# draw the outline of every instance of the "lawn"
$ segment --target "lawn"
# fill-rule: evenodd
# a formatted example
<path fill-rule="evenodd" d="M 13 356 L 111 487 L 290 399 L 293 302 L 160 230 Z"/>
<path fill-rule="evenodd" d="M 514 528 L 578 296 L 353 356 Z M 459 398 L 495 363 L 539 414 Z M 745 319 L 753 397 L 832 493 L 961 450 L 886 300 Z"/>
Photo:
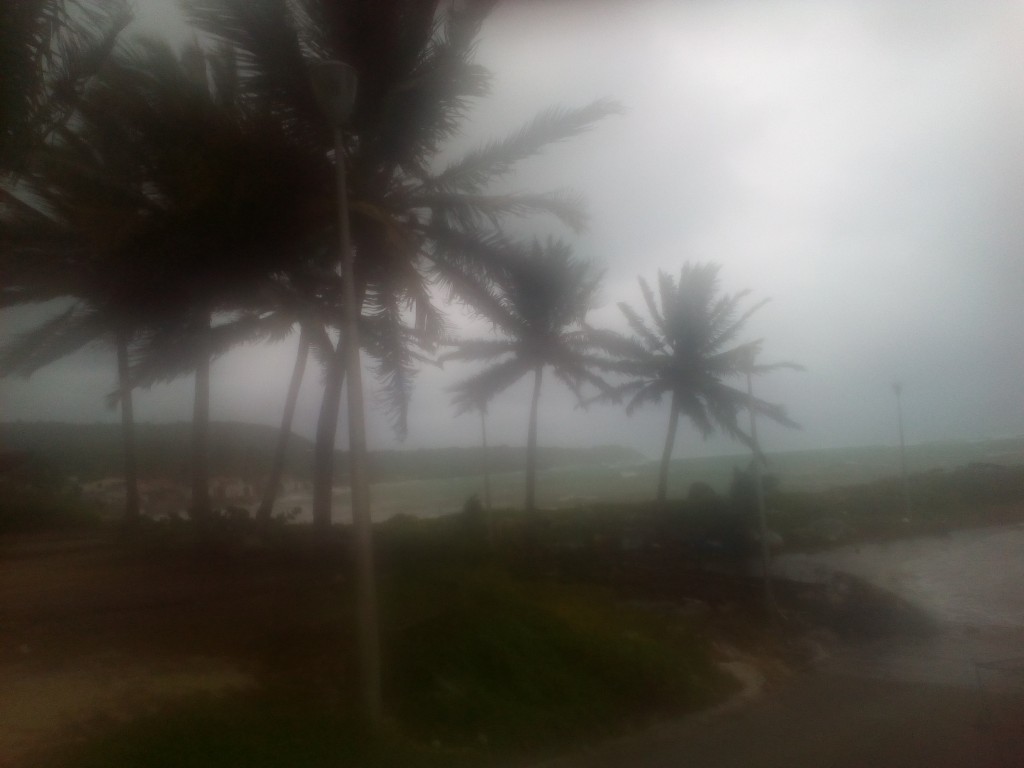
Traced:
<path fill-rule="evenodd" d="M 455 518 L 429 521 L 400 520 L 377 528 L 388 724 L 373 738 L 359 725 L 349 569 L 344 531 L 329 545 L 314 546 L 302 528 L 282 529 L 277 541 L 265 547 L 226 533 L 214 541 L 197 542 L 183 529 L 154 526 L 130 541 L 112 539 L 103 529 L 59 537 L 30 534 L 3 539 L 7 643 L 0 656 L 3 710 L 16 713 L 30 691 L 54 691 L 34 722 L 15 716 L 0 733 L 26 761 L 58 768 L 169 766 L 477 765 L 529 759 L 697 708 L 725 697 L 736 685 L 715 666 L 705 620 L 639 607 L 607 587 L 548 578 L 540 570 L 523 567 L 521 553 L 490 549 Z M 181 680 L 185 669 L 195 669 L 186 685 Z"/>

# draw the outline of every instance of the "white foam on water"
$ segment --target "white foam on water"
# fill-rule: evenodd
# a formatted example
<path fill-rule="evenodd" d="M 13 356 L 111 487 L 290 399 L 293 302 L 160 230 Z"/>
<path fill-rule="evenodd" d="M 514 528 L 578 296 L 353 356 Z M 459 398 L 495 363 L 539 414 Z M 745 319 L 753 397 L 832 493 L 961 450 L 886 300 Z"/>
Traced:
<path fill-rule="evenodd" d="M 809 555 L 786 555 L 775 561 L 779 574 L 802 580 L 818 580 L 821 574 L 833 570 L 850 573 L 897 594 L 924 609 L 944 623 L 980 626 L 1024 627 L 1024 525 L 957 531 L 942 537 L 927 537 L 847 547 Z"/>

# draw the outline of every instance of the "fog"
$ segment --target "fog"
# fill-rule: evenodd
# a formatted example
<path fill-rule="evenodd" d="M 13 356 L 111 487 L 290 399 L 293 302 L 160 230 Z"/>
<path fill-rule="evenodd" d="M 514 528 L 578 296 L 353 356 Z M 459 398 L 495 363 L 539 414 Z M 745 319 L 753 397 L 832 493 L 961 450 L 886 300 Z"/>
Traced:
<path fill-rule="evenodd" d="M 765 359 L 799 361 L 807 372 L 778 372 L 756 383 L 760 396 L 785 404 L 801 430 L 765 425 L 762 441 L 768 451 L 896 442 L 894 380 L 904 382 L 904 415 L 909 442 L 1024 434 L 1024 363 L 1018 330 L 1024 326 L 1024 219 L 1024 67 L 1024 6 L 1007 2 L 872 2 L 852 0 L 815 4 L 801 2 L 577 3 L 509 3 L 495 11 L 480 42 L 478 60 L 495 73 L 493 92 L 467 125 L 460 146 L 471 147 L 511 130 L 545 107 L 611 97 L 624 104 L 624 114 L 608 118 L 580 138 L 552 147 L 508 183 L 523 191 L 570 187 L 584 193 L 592 221 L 574 247 L 607 269 L 601 304 L 588 317 L 592 325 L 626 330 L 617 302 L 643 307 L 636 276 L 654 280 L 659 269 L 676 273 L 686 260 L 720 263 L 723 291 L 751 290 L 750 300 L 772 299 L 748 324 L 748 337 L 765 339 Z M 112 352 L 89 349 L 22 380 L 0 380 L 3 419 L 91 421 L 117 419 L 102 403 L 116 380 Z M 280 417 L 297 341 L 239 349 L 214 363 L 211 418 L 276 424 Z M 541 400 L 540 442 L 549 445 L 624 444 L 656 456 L 664 438 L 668 402 L 628 417 L 614 405 L 576 409 L 573 397 L 548 378 Z M 446 388 L 470 371 L 449 364 L 444 370 L 425 367 L 418 378 L 406 441 L 396 439 L 381 408 L 370 409 L 371 447 L 472 445 L 480 428 L 474 416 L 454 417 Z M 493 443 L 524 444 L 529 395 L 525 381 L 493 402 L 489 429 Z M 142 421 L 188 420 L 192 411 L 190 379 L 139 393 L 135 415 Z M 296 431 L 311 436 L 319 405 L 319 375 L 311 366 L 296 414 Z M 715 437 L 706 441 L 683 422 L 676 457 L 729 452 L 737 445 Z M 41 314 L 36 308 L 4 313 L 3 334 L 11 335 Z M 453 321 L 467 335 L 485 334 L 488 327 L 452 309 Z M 140 4 L 141 24 L 152 27 L 167 21 L 153 6 Z"/>

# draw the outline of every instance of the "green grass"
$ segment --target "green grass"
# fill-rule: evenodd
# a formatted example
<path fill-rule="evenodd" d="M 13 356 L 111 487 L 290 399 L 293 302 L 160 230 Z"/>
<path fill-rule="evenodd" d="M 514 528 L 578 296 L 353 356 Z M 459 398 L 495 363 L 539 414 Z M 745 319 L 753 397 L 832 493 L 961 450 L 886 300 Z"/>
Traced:
<path fill-rule="evenodd" d="M 385 694 L 389 723 L 384 737 L 371 739 L 359 728 L 348 589 L 309 589 L 275 605 L 274 614 L 250 622 L 246 631 L 266 633 L 250 647 L 262 648 L 260 687 L 252 693 L 189 700 L 153 716 L 93 731 L 85 745 L 59 754 L 52 766 L 63 768 L 210 768 L 226 766 L 393 766 L 476 765 L 498 759 L 548 753 L 584 739 L 600 738 L 657 717 L 694 709 L 727 695 L 733 684 L 712 663 L 702 630 L 681 619 L 635 610 L 604 590 L 514 579 L 461 538 L 450 520 L 382 530 L 382 585 Z M 235 619 L 181 616 L 197 649 L 204 633 L 234 632 L 230 625 L 205 628 L 204 621 L 231 621 L 242 627 L 247 612 L 241 609 Z"/>
<path fill-rule="evenodd" d="M 390 687 L 404 724 L 420 738 L 459 742 L 477 741 L 501 750 L 554 743 L 641 721 L 657 712 L 686 710 L 709 702 L 729 688 L 711 664 L 705 645 L 697 640 L 693 629 L 679 624 L 670 627 L 616 602 L 609 594 L 595 590 L 540 584 L 520 585 L 492 575 L 482 575 L 449 586 L 457 594 L 435 613 L 398 635 Z"/>
<path fill-rule="evenodd" d="M 225 768 L 235 766 L 250 768 L 337 768 L 341 766 L 408 766 L 412 768 L 462 765 L 469 755 L 420 745 L 396 735 L 370 738 L 353 723 L 352 719 L 330 709 L 314 707 L 300 700 L 265 696 L 234 696 L 215 699 L 198 700 L 108 732 L 85 746 L 54 761 L 53 765 L 89 768 Z"/>

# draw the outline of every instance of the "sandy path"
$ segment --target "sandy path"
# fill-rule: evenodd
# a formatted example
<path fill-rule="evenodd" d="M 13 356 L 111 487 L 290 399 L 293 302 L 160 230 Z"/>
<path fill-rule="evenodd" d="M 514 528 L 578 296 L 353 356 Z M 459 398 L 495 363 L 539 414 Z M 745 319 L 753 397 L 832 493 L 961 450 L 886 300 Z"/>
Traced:
<path fill-rule="evenodd" d="M 203 584 L 183 578 L 155 578 L 145 563 L 119 561 L 110 546 L 99 540 L 41 538 L 5 543 L 0 553 L 0 768 L 28 766 L 53 744 L 71 742 L 98 727 L 157 710 L 168 703 L 203 692 L 216 693 L 253 686 L 251 674 L 229 656 L 191 647 L 187 641 L 188 625 L 175 613 L 197 598 Z M 217 599 L 217 595 L 203 594 L 203 600 Z"/>

